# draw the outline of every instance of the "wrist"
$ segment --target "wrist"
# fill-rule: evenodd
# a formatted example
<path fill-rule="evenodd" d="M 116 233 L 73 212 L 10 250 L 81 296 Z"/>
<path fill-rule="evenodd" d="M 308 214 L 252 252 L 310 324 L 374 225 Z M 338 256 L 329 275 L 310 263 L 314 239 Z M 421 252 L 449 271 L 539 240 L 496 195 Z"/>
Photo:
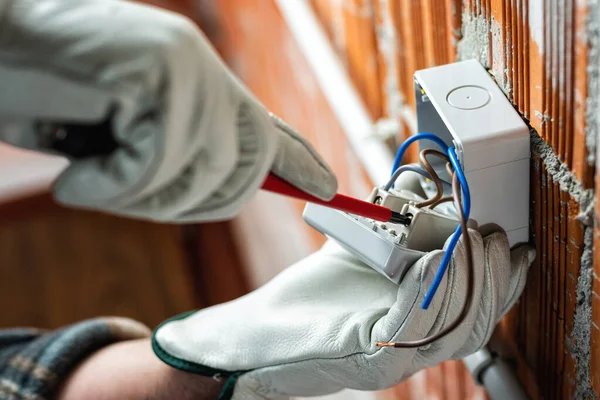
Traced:
<path fill-rule="evenodd" d="M 176 398 L 183 400 L 193 399 L 200 400 L 217 398 L 223 384 L 214 379 L 184 372 L 173 368 L 163 363 L 153 354 L 149 339 L 142 339 L 117 343 L 106 347 L 91 355 L 78 366 L 65 381 L 57 396 L 57 400 L 72 400 L 86 398 L 93 398 L 99 400 L 127 399 L 136 400 L 164 400 Z"/>

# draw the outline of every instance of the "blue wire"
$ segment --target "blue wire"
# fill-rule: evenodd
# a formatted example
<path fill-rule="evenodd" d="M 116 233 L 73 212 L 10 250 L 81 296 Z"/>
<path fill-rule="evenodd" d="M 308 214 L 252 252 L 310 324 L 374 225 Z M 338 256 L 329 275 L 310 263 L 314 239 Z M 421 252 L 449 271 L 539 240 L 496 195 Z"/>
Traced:
<path fill-rule="evenodd" d="M 403 142 L 396 154 L 392 170 L 392 177 L 399 168 L 404 154 L 410 145 L 416 141 L 421 140 L 429 140 L 435 142 L 449 156 L 452 166 L 456 173 L 460 183 L 463 194 L 463 208 L 466 220 L 469 219 L 471 203 L 469 187 L 456 153 L 454 147 L 448 147 L 445 142 L 435 135 L 427 132 L 423 132 L 412 136 Z M 462 233 L 460 225 L 459 225 L 451 238 L 433 282 L 426 295 L 421 307 L 423 310 L 428 308 L 441 282 L 449 264 L 455 248 Z"/>
<path fill-rule="evenodd" d="M 427 309 L 431 302 L 442 280 L 451 258 L 455 247 L 462 233 L 460 224 L 453 235 L 445 252 L 439 268 L 421 306 L 422 309 Z M 469 217 L 471 204 L 470 193 L 467 181 L 461 167 L 457 156 L 454 147 L 450 147 L 447 153 L 450 159 L 452 166 L 456 173 L 460 183 L 463 194 L 463 208 L 466 221 Z"/>
<path fill-rule="evenodd" d="M 463 193 L 463 199 L 464 197 L 463 206 L 466 220 L 468 220 L 470 216 L 471 200 L 470 196 L 470 192 L 467 180 L 463 170 L 456 154 L 454 147 L 450 147 L 448 154 L 452 165 L 458 177 Z"/>
<path fill-rule="evenodd" d="M 444 153 L 448 153 L 448 147 L 444 141 L 437 136 L 431 133 L 423 132 L 424 133 L 419 133 L 410 137 L 403 142 L 398 151 L 394 160 L 392 171 L 392 175 L 400 166 L 404 154 L 409 146 L 414 142 L 420 140 L 429 140 L 435 142 L 439 146 L 440 146 Z"/>

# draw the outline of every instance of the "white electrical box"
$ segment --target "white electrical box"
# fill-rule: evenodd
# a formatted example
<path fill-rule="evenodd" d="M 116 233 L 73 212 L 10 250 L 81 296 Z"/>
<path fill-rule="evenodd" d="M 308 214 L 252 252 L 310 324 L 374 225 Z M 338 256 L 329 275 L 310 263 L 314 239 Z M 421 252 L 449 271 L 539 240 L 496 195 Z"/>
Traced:
<path fill-rule="evenodd" d="M 477 61 L 471 60 L 422 70 L 415 73 L 415 90 L 417 109 L 418 131 L 432 133 L 444 141 L 447 146 L 454 146 L 468 183 L 471 200 L 469 226 L 477 229 L 484 235 L 500 230 L 506 232 L 511 246 L 529 240 L 529 207 L 530 139 L 528 127 L 485 69 Z M 458 224 L 457 216 L 450 205 L 445 214 L 429 208 L 416 208 L 415 203 L 422 200 L 416 193 L 375 188 L 368 200 L 411 217 L 411 223 L 406 226 L 378 222 L 311 203 L 307 204 L 303 216 L 308 224 L 334 240 L 392 281 L 398 284 L 412 263 L 429 251 L 441 249 Z M 445 160 L 432 156 L 429 160 L 441 179 L 447 182 L 451 179 L 445 170 Z M 421 187 L 426 195 L 431 195 L 433 183 L 422 177 L 415 181 L 415 187 Z M 439 147 L 433 141 L 419 141 L 420 150 Z M 450 185 L 445 184 L 444 196 L 452 195 Z"/>
<path fill-rule="evenodd" d="M 414 76 L 417 111 L 418 131 L 435 133 L 449 146 L 455 146 L 458 157 L 462 164 L 471 193 L 471 219 L 477 221 L 479 231 L 484 235 L 500 228 L 506 232 L 511 246 L 529 240 L 530 138 L 528 127 L 489 74 L 477 60 L 470 60 L 417 71 Z M 442 161 L 438 161 L 435 167 L 440 176 L 449 179 Z M 420 141 L 420 148 L 439 148 L 431 141 Z"/>
<path fill-rule="evenodd" d="M 454 232 L 459 220 L 430 209 L 418 209 L 411 203 L 424 200 L 409 194 L 392 190 L 385 192 L 376 187 L 367 201 L 374 202 L 377 197 L 382 199 L 381 205 L 399 212 L 404 215 L 412 215 L 412 223 L 408 226 L 391 223 L 383 223 L 339 211 L 319 205 L 308 203 L 303 214 L 304 220 L 315 229 L 333 239 L 368 265 L 382 274 L 395 283 L 399 283 L 412 264 L 428 252 L 442 248 L 446 240 Z"/>

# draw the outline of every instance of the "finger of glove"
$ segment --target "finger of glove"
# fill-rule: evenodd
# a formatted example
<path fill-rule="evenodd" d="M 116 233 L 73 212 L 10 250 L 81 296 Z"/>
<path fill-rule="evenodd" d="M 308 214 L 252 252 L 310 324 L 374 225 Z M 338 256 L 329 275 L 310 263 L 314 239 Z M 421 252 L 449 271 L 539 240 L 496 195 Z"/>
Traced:
<path fill-rule="evenodd" d="M 322 200 L 329 200 L 336 194 L 337 188 L 337 180 L 330 168 L 309 142 L 276 116 L 272 115 L 273 123 L 279 137 L 279 147 L 274 160 L 271 170 L 276 175 L 302 190 Z"/>
<path fill-rule="evenodd" d="M 522 293 L 525 286 L 529 269 L 536 256 L 535 248 L 528 245 L 521 245 L 511 250 L 510 257 L 510 287 L 504 303 L 502 311 L 499 318 L 502 318 L 512 307 L 516 302 Z"/>

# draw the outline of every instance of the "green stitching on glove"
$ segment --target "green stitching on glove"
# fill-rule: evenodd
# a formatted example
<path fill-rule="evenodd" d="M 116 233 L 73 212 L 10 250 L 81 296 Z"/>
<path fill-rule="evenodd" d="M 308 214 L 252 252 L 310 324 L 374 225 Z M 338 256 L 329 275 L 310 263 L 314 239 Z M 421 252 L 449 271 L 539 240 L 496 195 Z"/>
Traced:
<path fill-rule="evenodd" d="M 248 371 L 228 371 L 217 369 L 178 358 L 171 355 L 161 347 L 156 338 L 156 332 L 164 325 L 168 323 L 186 318 L 197 311 L 191 311 L 173 317 L 161 323 L 154 331 L 152 338 L 152 348 L 155 354 L 161 361 L 174 368 L 187 372 L 209 377 L 223 376 L 227 378 L 218 400 L 230 400 L 233 395 L 234 389 L 239 376 Z"/>

